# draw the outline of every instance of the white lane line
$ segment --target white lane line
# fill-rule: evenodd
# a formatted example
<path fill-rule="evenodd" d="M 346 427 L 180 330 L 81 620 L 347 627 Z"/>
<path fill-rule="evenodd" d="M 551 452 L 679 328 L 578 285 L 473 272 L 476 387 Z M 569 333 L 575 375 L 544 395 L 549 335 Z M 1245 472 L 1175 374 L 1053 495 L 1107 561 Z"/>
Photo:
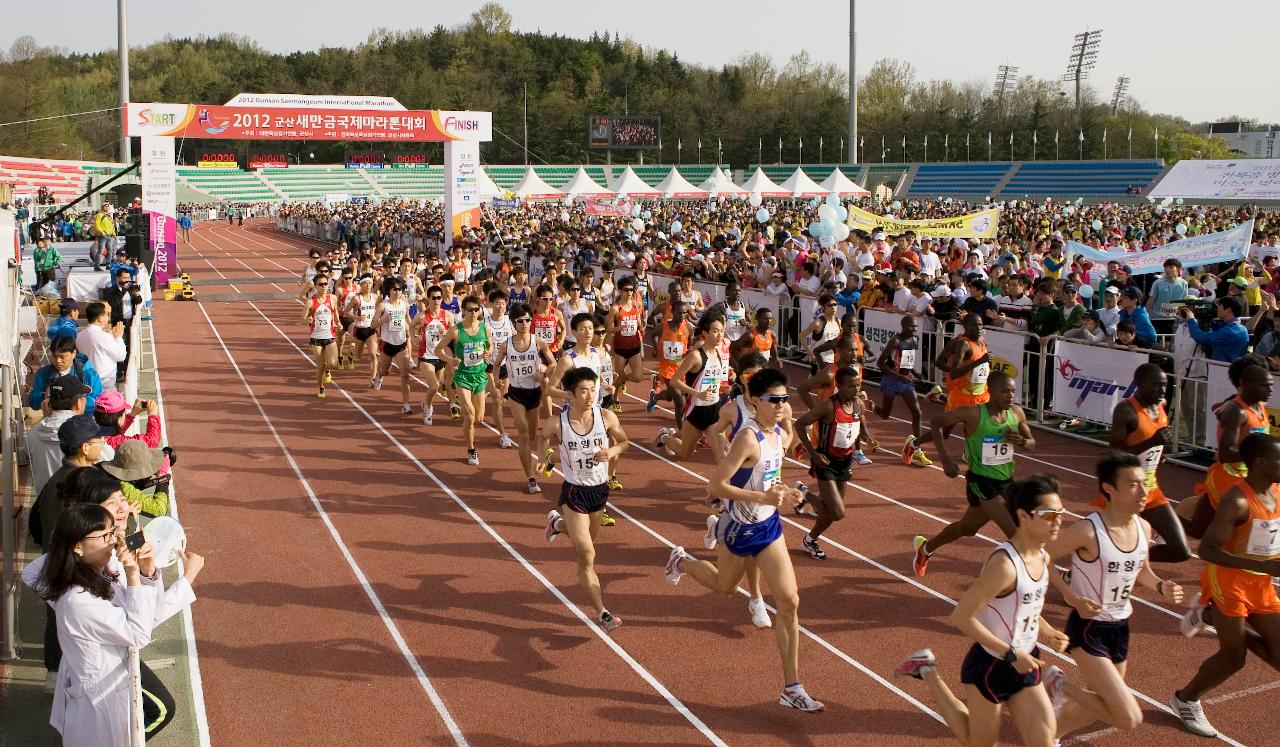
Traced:
<path fill-rule="evenodd" d="M 339 532 L 320 502 L 314 490 L 286 445 L 218 330 L 201 301 L 198 305 L 218 342 L 263 420 L 350 568 L 431 702 L 442 719 L 458 747 L 467 747 L 468 742 L 434 686 L 411 651 L 378 595 L 351 553 Z"/>
<path fill-rule="evenodd" d="M 194 630 L 191 605 L 186 605 L 182 611 L 183 628 L 188 652 L 188 673 L 191 682 L 194 707 L 194 714 L 200 747 L 210 747 L 211 739 L 196 641 Z M 152 373 L 155 378 L 157 409 L 162 425 L 163 441 L 167 446 L 169 442 L 168 420 L 165 411 L 164 400 L 160 378 L 160 368 L 156 351 L 158 347 L 153 322 L 146 322 L 151 328 L 151 340 L 153 369 Z M 168 492 L 170 504 L 169 508 L 174 519 L 180 522 L 177 492 L 177 479 L 173 478 L 170 483 Z M 180 557 L 178 563 L 178 574 L 183 573 L 183 564 Z"/>
<path fill-rule="evenodd" d="M 1205 700 L 1207 704 L 1215 704 L 1250 696 L 1261 693 L 1280 688 L 1280 680 L 1267 683 L 1213 697 Z"/>
<path fill-rule="evenodd" d="M 241 260 L 237 257 L 233 255 L 218 243 L 214 242 L 213 238 L 205 239 L 215 248 L 222 252 L 225 256 L 238 262 L 247 269 L 261 279 L 265 279 L 264 275 Z M 219 236 L 236 245 L 247 250 L 248 248 L 239 244 L 224 234 L 219 234 Z M 283 292 L 289 292 L 272 282 L 272 286 Z"/>
<path fill-rule="evenodd" d="M 376 419 L 342 386 L 334 384 L 333 388 L 340 392 L 362 415 L 412 463 L 464 511 L 532 576 L 537 580 L 601 640 L 714 745 L 728 747 L 714 732 L 660 681 L 597 625 L 575 604 L 570 600 L 514 547 L 407 448 Z M 312 358 L 251 301 L 250 306 L 290 345 L 307 361 Z M 313 502 L 319 505 L 313 496 Z"/>

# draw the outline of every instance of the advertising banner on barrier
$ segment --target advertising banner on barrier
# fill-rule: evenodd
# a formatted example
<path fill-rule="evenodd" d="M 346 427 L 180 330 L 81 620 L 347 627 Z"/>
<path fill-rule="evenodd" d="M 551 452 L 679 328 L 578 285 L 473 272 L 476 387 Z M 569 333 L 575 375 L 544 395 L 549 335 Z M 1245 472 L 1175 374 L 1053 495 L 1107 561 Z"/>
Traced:
<path fill-rule="evenodd" d="M 1205 443 L 1208 448 L 1216 449 L 1218 444 L 1217 433 L 1218 421 L 1214 412 L 1215 406 L 1235 396 L 1236 392 L 1228 377 L 1228 365 L 1209 361 L 1206 397 L 1204 404 Z M 1271 435 L 1280 434 L 1280 389 L 1275 389 L 1267 406 L 1268 416 L 1271 426 Z"/>
<path fill-rule="evenodd" d="M 942 219 L 918 220 L 899 219 L 889 216 L 881 216 L 850 205 L 847 226 L 869 232 L 880 227 L 890 234 L 898 234 L 913 229 L 917 234 L 939 238 L 996 238 L 1001 212 L 997 207 L 974 213 Z"/>
<path fill-rule="evenodd" d="M 488 112 L 423 110 L 392 111 L 376 109 L 361 110 L 323 107 L 295 108 L 279 106 L 258 106 L 250 107 L 186 104 L 129 102 L 124 109 L 124 126 L 128 136 L 168 136 L 207 139 L 292 140 L 317 140 L 435 142 L 455 141 L 486 142 L 492 140 L 492 114 Z"/>
<path fill-rule="evenodd" d="M 1110 423 L 1115 405 L 1132 394 L 1132 380 L 1135 369 L 1150 359 L 1147 354 L 1058 340 L 1053 361 L 1054 366 L 1049 375 L 1055 378 L 1052 412 L 1097 422 Z"/>
<path fill-rule="evenodd" d="M 1214 263 L 1239 261 L 1248 253 L 1251 245 L 1254 221 L 1251 219 L 1226 231 L 1179 239 L 1166 245 L 1138 253 L 1119 251 L 1104 251 L 1073 241 L 1066 242 L 1068 254 L 1082 256 L 1095 262 L 1105 263 L 1113 260 L 1129 265 L 1133 275 L 1149 274 L 1162 272 L 1164 262 L 1170 258 L 1177 258 L 1185 269 Z"/>
<path fill-rule="evenodd" d="M 1255 200 L 1280 200 L 1280 159 L 1191 160 L 1185 159 L 1179 161 L 1151 191 L 1151 196 L 1156 198 L 1171 197 Z"/>

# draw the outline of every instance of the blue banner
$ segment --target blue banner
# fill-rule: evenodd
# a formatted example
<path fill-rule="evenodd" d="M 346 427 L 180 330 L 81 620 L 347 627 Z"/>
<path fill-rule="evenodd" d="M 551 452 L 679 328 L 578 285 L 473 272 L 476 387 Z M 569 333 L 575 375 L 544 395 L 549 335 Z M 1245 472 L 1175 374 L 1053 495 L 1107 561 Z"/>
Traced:
<path fill-rule="evenodd" d="M 1096 263 L 1117 261 L 1130 267 L 1134 276 L 1162 272 L 1164 262 L 1170 258 L 1177 258 L 1185 269 L 1223 262 L 1237 262 L 1246 255 L 1251 244 L 1254 220 L 1249 220 L 1229 230 L 1215 233 L 1183 238 L 1169 244 L 1138 253 L 1119 251 L 1103 251 L 1075 241 L 1067 241 L 1066 248 L 1068 255 L 1079 255 Z"/>

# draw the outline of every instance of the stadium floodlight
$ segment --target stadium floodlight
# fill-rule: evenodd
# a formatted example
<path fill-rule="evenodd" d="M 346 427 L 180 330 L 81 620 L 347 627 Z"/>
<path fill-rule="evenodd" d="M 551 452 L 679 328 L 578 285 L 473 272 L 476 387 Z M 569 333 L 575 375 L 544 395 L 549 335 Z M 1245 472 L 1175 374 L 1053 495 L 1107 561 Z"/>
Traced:
<path fill-rule="evenodd" d="M 1088 71 L 1095 66 L 1099 52 L 1102 30 L 1087 30 L 1075 35 L 1066 73 L 1063 76 L 1062 81 L 1074 83 L 1075 104 L 1079 121 L 1079 126 L 1083 127 L 1081 104 L 1081 84 L 1088 76 Z"/>
<path fill-rule="evenodd" d="M 998 66 L 994 92 L 1000 117 L 1002 121 L 1006 111 L 1005 106 L 1006 98 L 1012 91 L 1017 80 L 1018 67 L 1006 64 Z"/>
<path fill-rule="evenodd" d="M 1113 93 L 1111 108 L 1111 112 L 1114 117 L 1117 114 L 1121 106 L 1125 103 L 1127 95 L 1127 90 L 1130 83 L 1130 78 L 1122 75 L 1118 77 Z"/>

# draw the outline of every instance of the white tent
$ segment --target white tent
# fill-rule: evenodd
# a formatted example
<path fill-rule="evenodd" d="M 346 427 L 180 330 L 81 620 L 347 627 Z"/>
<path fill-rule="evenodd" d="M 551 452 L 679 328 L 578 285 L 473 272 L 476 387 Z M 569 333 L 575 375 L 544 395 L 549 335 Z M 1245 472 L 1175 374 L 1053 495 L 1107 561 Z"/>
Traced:
<path fill-rule="evenodd" d="M 812 180 L 801 168 L 797 167 L 795 171 L 780 187 L 793 197 L 804 197 L 825 196 L 829 192 Z"/>
<path fill-rule="evenodd" d="M 790 197 L 791 193 L 775 184 L 763 171 L 759 166 L 750 178 L 741 186 L 744 190 L 750 193 L 758 193 L 763 197 Z"/>
<path fill-rule="evenodd" d="M 707 196 L 707 191 L 694 186 L 677 171 L 676 167 L 671 167 L 669 174 L 654 188 L 662 192 L 663 196 L 669 195 L 673 198 L 701 198 Z"/>
<path fill-rule="evenodd" d="M 701 189 L 713 195 L 746 195 L 748 191 L 734 184 L 721 168 L 717 166 L 706 180 L 699 185 Z"/>
<path fill-rule="evenodd" d="M 623 172 L 609 187 L 620 196 L 643 197 L 662 197 L 661 191 L 649 185 L 637 176 L 628 165 Z"/>
<path fill-rule="evenodd" d="M 519 197 L 528 200 L 556 200 L 563 197 L 563 193 L 548 184 L 535 172 L 533 168 L 529 167 L 520 182 L 510 190 Z"/>
<path fill-rule="evenodd" d="M 580 197 L 613 197 L 615 193 L 599 184 L 588 176 L 584 169 L 580 166 L 571 180 L 559 189 L 564 195 L 572 195 Z"/>
<path fill-rule="evenodd" d="M 477 182 L 477 188 L 479 199 L 483 202 L 487 202 L 498 196 L 502 195 L 505 192 L 495 184 L 484 169 L 480 167 Z"/>
<path fill-rule="evenodd" d="M 821 187 L 827 191 L 839 195 L 866 196 L 870 194 L 869 191 L 859 186 L 848 178 L 839 168 L 835 168 L 832 172 L 821 184 Z"/>

